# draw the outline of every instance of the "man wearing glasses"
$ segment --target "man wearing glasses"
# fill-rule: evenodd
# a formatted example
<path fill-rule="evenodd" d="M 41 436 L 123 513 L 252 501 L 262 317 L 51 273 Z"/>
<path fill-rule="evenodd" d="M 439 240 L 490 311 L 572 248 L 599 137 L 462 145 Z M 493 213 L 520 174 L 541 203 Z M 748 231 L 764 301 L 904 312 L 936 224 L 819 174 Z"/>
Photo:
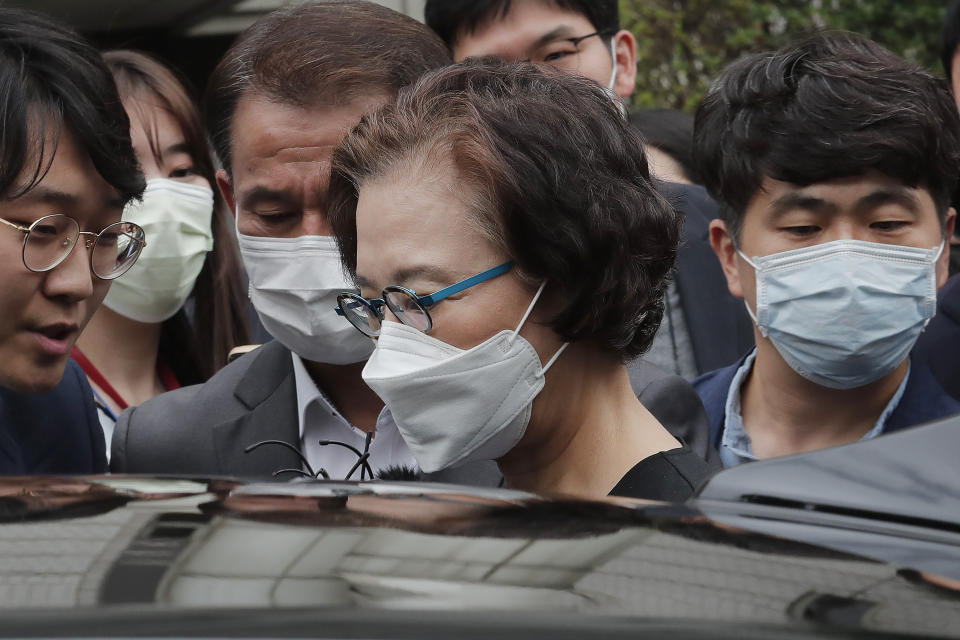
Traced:
<path fill-rule="evenodd" d="M 0 474 L 99 473 L 106 469 L 104 441 L 84 375 L 68 358 L 75 340 L 106 294 L 110 283 L 134 263 L 146 241 L 139 226 L 119 221 L 125 204 L 141 195 L 144 184 L 129 137 L 129 124 L 112 80 L 97 51 L 68 30 L 28 12 L 0 8 L 0 110 L 3 114 L 0 159 L 0 434 Z"/>

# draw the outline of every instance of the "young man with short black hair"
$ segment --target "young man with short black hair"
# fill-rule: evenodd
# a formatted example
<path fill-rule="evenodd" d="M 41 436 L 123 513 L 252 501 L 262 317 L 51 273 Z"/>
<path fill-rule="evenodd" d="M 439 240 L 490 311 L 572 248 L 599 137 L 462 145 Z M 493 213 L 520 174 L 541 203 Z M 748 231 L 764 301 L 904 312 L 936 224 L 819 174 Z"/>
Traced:
<path fill-rule="evenodd" d="M 121 261 L 118 244 L 130 238 L 118 224 L 125 204 L 141 194 L 145 186 L 130 140 L 129 123 L 110 74 L 97 51 L 76 34 L 37 15 L 23 11 L 0 8 L 0 111 L 3 115 L 0 155 L 0 394 L 0 473 L 16 474 L 104 472 L 106 467 L 104 441 L 85 376 L 68 357 L 77 337 L 107 293 L 111 279 L 133 264 L 143 243 L 138 239 Z"/>
<path fill-rule="evenodd" d="M 695 158 L 708 191 L 725 205 L 721 219 L 711 223 L 711 242 L 722 264 L 732 295 L 743 299 L 755 323 L 757 349 L 732 366 L 705 375 L 695 382 L 711 420 L 710 438 L 725 465 L 807 451 L 874 437 L 960 412 L 960 405 L 945 393 L 926 367 L 908 356 L 934 310 L 937 290 L 946 280 L 950 238 L 956 217 L 950 203 L 960 154 L 960 118 L 942 80 L 911 65 L 870 40 L 852 33 L 821 34 L 776 52 L 753 55 L 728 67 L 713 84 L 696 115 Z"/>

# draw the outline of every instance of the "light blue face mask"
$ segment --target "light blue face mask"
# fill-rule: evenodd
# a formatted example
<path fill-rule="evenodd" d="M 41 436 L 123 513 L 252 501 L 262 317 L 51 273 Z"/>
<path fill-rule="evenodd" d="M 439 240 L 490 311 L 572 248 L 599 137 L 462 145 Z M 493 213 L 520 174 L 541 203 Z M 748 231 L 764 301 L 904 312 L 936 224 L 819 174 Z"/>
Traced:
<path fill-rule="evenodd" d="M 816 384 L 835 389 L 850 389 L 866 385 L 887 375 L 903 362 L 936 309 L 936 262 L 943 249 L 943 244 L 930 250 L 852 240 L 842 240 L 750 259 L 738 252 L 756 270 L 756 315 L 747 304 L 747 309 L 763 336 L 769 338 L 777 350 L 795 372 Z"/>

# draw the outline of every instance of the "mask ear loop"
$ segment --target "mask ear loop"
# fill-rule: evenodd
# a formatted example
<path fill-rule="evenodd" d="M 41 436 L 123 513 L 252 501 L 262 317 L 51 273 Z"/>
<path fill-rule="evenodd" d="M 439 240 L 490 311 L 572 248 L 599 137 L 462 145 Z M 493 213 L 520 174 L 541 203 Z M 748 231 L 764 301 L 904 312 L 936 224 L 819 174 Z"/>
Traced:
<path fill-rule="evenodd" d="M 513 336 L 508 340 L 508 344 L 512 346 L 518 336 L 521 329 L 526 322 L 540 297 L 545 289 L 547 282 L 543 281 L 528 308 L 514 331 Z M 545 374 L 567 347 L 569 343 L 565 342 L 541 369 L 540 376 L 546 375 Z"/>
<path fill-rule="evenodd" d="M 768 330 L 759 324 L 757 317 L 746 299 L 744 299 L 744 305 L 749 316 L 760 331 L 762 336 L 766 338 L 768 335 Z M 749 258 L 739 249 L 736 250 L 742 259 L 754 269 L 758 282 L 759 280 L 759 276 L 760 270 L 754 262 L 754 261 Z M 759 285 L 756 290 L 759 291 Z"/>
<path fill-rule="evenodd" d="M 615 37 L 611 37 L 610 50 L 613 66 L 611 76 L 607 87 L 610 92 L 615 95 L 614 89 L 618 75 L 618 66 L 616 52 L 616 42 Z"/>

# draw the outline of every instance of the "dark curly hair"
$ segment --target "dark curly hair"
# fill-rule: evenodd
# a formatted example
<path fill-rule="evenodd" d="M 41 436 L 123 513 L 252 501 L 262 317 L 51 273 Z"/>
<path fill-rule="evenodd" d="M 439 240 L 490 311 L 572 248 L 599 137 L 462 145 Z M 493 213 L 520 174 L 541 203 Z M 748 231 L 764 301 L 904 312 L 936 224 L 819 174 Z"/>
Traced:
<path fill-rule="evenodd" d="M 556 312 L 548 324 L 566 341 L 589 341 L 628 360 L 648 350 L 663 315 L 663 293 L 675 259 L 682 220 L 651 182 L 641 136 L 628 124 L 603 88 L 588 80 L 520 63 L 483 59 L 468 61 L 429 73 L 399 94 L 396 102 L 367 115 L 334 151 L 328 195 L 328 218 L 349 272 L 356 273 L 356 213 L 359 189 L 365 181 L 413 159 L 451 163 L 464 183 L 473 187 L 471 213 L 485 237 L 509 256 L 530 281 L 548 281 L 547 294 Z"/>
<path fill-rule="evenodd" d="M 699 175 L 711 195 L 724 204 L 721 215 L 734 237 L 738 241 L 745 208 L 767 178 L 803 185 L 859 175 L 870 169 L 899 180 L 906 186 L 928 188 L 944 222 L 960 164 L 960 118 L 943 79 L 909 63 L 864 36 L 846 32 L 824 32 L 776 51 L 752 55 L 730 65 L 714 82 L 697 111 L 694 136 L 694 157 Z"/>

